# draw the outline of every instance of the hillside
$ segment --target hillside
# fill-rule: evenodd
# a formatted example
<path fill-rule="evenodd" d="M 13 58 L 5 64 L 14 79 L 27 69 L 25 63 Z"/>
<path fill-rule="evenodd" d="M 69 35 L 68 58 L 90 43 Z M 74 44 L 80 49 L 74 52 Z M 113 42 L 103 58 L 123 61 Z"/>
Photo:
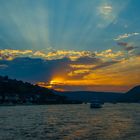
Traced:
<path fill-rule="evenodd" d="M 104 92 L 84 91 L 75 91 L 71 92 L 71 91 L 64 92 L 60 92 L 41 87 L 37 85 L 33 85 L 29 83 L 21 81 L 19 81 L 15 79 L 10 79 L 6 76 L 4 77 L 0 76 L 0 104 L 6 103 L 23 104 L 29 103 L 34 104 L 52 104 L 75 103 L 90 102 L 96 98 L 102 101 L 103 102 L 117 103 L 118 102 L 129 102 L 127 103 L 136 102 L 140 102 L 140 86 L 136 86 L 126 93 L 122 93 Z"/>
<path fill-rule="evenodd" d="M 4 77 L 0 76 L 0 103 L 9 103 L 9 102 L 21 104 L 26 103 L 43 104 L 59 103 L 63 103 L 65 99 L 65 97 L 64 96 L 56 95 L 50 90 L 42 87 L 36 86 L 38 85 L 33 85 L 29 83 L 21 81 L 18 81 L 14 79 L 10 79 L 6 76 Z"/>
<path fill-rule="evenodd" d="M 140 86 L 137 86 L 133 88 L 127 92 L 123 98 L 123 101 L 128 102 L 140 102 Z"/>
<path fill-rule="evenodd" d="M 57 94 L 66 96 L 69 100 L 78 100 L 84 102 L 90 102 L 96 98 L 104 102 L 109 102 L 114 103 L 118 102 L 119 98 L 121 98 L 123 94 L 121 93 L 106 92 L 102 92 L 88 91 L 72 91 L 74 92 L 69 91 L 67 92 L 60 92 Z"/>
<path fill-rule="evenodd" d="M 64 92 L 57 92 L 57 94 L 66 96 L 69 100 L 78 100 L 84 102 L 90 102 L 95 99 L 95 98 L 100 100 L 104 102 L 115 103 L 119 102 L 123 102 L 126 103 L 124 102 L 131 103 L 140 102 L 140 86 L 136 86 L 126 93 L 121 93 L 107 92 L 103 92 L 87 91 L 76 91 L 70 92 L 72 91 Z"/>

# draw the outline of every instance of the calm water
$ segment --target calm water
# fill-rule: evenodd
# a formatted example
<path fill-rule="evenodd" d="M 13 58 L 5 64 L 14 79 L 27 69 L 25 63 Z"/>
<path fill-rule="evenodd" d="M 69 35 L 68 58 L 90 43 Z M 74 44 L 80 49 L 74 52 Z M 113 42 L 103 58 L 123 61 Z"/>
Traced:
<path fill-rule="evenodd" d="M 105 104 L 103 109 L 90 109 L 88 105 L 58 105 L 26 106 L 18 106 L 0 107 L 0 140 L 140 140 L 140 104 Z"/>

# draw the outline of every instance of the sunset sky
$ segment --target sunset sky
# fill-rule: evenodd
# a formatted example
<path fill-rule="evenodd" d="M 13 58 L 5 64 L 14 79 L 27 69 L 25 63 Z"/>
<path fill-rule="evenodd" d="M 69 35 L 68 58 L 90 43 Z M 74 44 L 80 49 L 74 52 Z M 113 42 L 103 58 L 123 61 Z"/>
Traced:
<path fill-rule="evenodd" d="M 134 86 L 140 85 L 140 5 L 140 0 L 61 0 L 0 0 L 0 75 L 7 75 L 10 77 L 34 83 L 38 83 L 39 85 L 60 90 L 77 90 L 100 91 L 106 91 L 123 92 L 127 91 Z"/>

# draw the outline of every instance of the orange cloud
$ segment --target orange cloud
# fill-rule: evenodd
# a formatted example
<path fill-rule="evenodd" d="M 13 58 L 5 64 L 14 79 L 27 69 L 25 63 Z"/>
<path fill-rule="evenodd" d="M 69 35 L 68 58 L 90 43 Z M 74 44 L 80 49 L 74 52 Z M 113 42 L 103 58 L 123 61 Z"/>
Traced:
<path fill-rule="evenodd" d="M 125 53 L 121 51 L 113 52 L 113 50 L 109 49 L 101 52 L 96 52 L 96 54 L 95 52 L 96 56 L 101 57 L 105 60 L 110 59 L 119 59 L 125 56 Z"/>
<path fill-rule="evenodd" d="M 92 73 L 84 77 L 86 79 L 92 79 L 96 81 L 96 83 L 100 84 L 101 85 L 105 84 L 110 85 L 136 85 L 140 84 L 140 80 L 139 76 L 140 72 L 140 65 L 139 60 L 140 62 L 140 57 L 132 57 L 134 58 L 127 59 L 119 63 L 117 63 L 108 67 L 103 67 L 105 68 L 95 70 L 94 73 Z"/>
<path fill-rule="evenodd" d="M 75 60 L 81 57 L 90 56 L 91 57 L 95 56 L 94 52 L 86 51 L 81 51 L 67 50 L 58 50 L 56 51 L 50 52 L 46 55 L 48 59 L 60 59 L 66 57 L 70 58 L 71 60 Z"/>
<path fill-rule="evenodd" d="M 97 65 L 93 64 L 86 64 L 88 65 L 82 64 L 70 64 L 70 68 L 71 67 L 74 69 L 90 69 L 95 67 Z"/>
<path fill-rule="evenodd" d="M 0 59 L 11 60 L 12 60 L 16 57 L 27 56 L 25 55 L 29 56 L 34 52 L 31 50 L 17 50 L 7 49 L 3 49 L 5 50 L 0 50 Z"/>
<path fill-rule="evenodd" d="M 136 56 L 129 59 L 125 59 L 122 61 L 113 65 L 107 66 L 109 67 L 104 67 L 97 69 L 93 70 L 89 68 L 90 69 L 83 69 L 83 65 L 79 65 L 78 68 L 80 67 L 82 69 L 71 71 L 72 72 L 66 74 L 72 78 L 67 77 L 64 79 L 55 79 L 54 77 L 50 83 L 51 87 L 58 89 L 65 89 L 63 90 L 71 89 L 73 85 L 74 90 L 75 89 L 83 89 L 84 86 L 84 90 L 89 90 L 108 91 L 114 91 L 112 90 L 119 91 L 126 91 L 130 88 L 136 85 L 138 85 L 140 84 L 140 80 L 139 76 L 140 72 L 140 57 L 138 56 Z M 75 76 L 81 75 L 82 74 L 83 74 L 82 77 L 75 78 Z"/>
<path fill-rule="evenodd" d="M 114 51 L 111 49 L 105 50 L 100 52 L 78 51 L 68 50 L 70 51 L 57 51 L 46 53 L 42 51 L 22 50 L 10 50 L 6 49 L 8 50 L 0 50 L 0 59 L 12 60 L 13 59 L 17 57 L 22 57 L 26 56 L 31 57 L 36 57 L 43 58 L 43 65 L 44 71 L 49 71 L 49 79 L 46 81 L 50 80 L 50 82 L 46 83 L 39 83 L 39 85 L 51 88 L 60 89 L 66 89 L 73 86 L 75 88 L 81 87 L 86 89 L 88 90 L 92 90 L 94 86 L 98 90 L 99 88 L 100 87 L 115 87 L 111 89 L 113 89 L 118 88 L 124 90 L 121 87 L 129 87 L 140 84 L 139 76 L 140 72 L 140 59 L 139 55 L 131 54 L 128 53 L 126 56 L 126 53 L 122 51 Z M 9 66 L 1 64 L 1 70 L 2 68 L 6 68 Z"/>
<path fill-rule="evenodd" d="M 90 60 L 92 63 L 92 59 L 97 60 L 97 57 L 101 57 L 103 59 L 107 58 L 111 59 L 120 57 L 124 56 L 124 53 L 120 51 L 114 52 L 110 49 L 100 52 L 84 51 L 67 50 L 58 50 L 50 52 L 37 51 L 29 50 L 17 50 L 7 49 L 3 49 L 5 50 L 0 50 L 0 58 L 2 59 L 11 60 L 17 57 L 36 57 L 45 59 L 50 60 L 57 59 L 61 59 L 66 57 L 72 60 L 72 61 L 76 61 L 76 59 L 78 63 L 79 62 L 82 60 L 82 62 L 86 60 L 87 61 L 89 62 Z"/>

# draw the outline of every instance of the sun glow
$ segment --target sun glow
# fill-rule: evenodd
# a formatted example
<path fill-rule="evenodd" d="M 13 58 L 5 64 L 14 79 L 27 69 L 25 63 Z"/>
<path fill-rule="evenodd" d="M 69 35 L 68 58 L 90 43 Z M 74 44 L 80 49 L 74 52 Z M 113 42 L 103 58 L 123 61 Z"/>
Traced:
<path fill-rule="evenodd" d="M 61 85 L 65 84 L 65 81 L 62 79 L 53 79 L 55 80 L 51 80 L 49 84 L 53 87 L 53 86 L 57 85 Z"/>
<path fill-rule="evenodd" d="M 64 90 L 72 90 L 74 89 L 79 90 L 83 89 L 86 90 L 105 91 L 114 91 L 112 90 L 119 91 L 126 91 L 127 89 L 139 84 L 139 77 L 136 75 L 139 75 L 139 62 L 140 58 L 138 57 L 136 57 L 130 60 L 124 60 L 121 62 L 107 67 L 103 67 L 100 69 L 96 69 L 92 70 L 92 68 L 89 72 L 84 69 L 77 70 L 77 72 L 74 71 L 76 70 L 72 70 L 71 73 L 68 72 L 64 74 L 63 72 L 61 73 L 62 72 L 57 73 L 57 76 L 51 79 L 50 82 L 45 83 L 43 82 L 38 83 L 40 86 L 61 91 Z M 81 65 L 79 66 L 83 68 L 83 65 Z M 131 75 L 131 80 L 129 80 L 129 79 Z M 131 64 L 130 62 L 131 60 Z M 125 76 L 124 74 L 125 72 Z"/>

